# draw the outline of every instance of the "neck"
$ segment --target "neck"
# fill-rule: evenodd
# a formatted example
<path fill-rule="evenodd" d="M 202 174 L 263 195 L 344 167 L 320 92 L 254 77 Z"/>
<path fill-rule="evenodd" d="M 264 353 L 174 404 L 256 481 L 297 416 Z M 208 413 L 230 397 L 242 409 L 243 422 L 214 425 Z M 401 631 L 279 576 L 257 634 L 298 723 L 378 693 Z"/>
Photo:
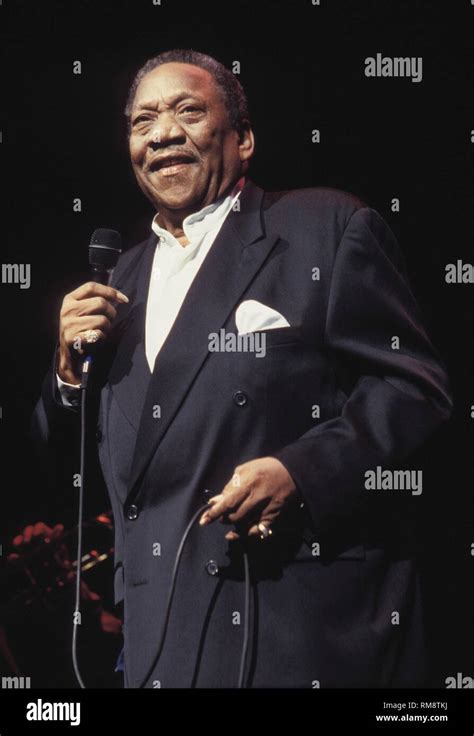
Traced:
<path fill-rule="evenodd" d="M 183 222 L 186 217 L 196 210 L 182 211 L 160 209 L 160 211 L 157 217 L 157 221 L 160 227 L 164 228 L 178 240 L 185 238 L 183 227 Z"/>
<path fill-rule="evenodd" d="M 157 219 L 159 226 L 165 229 L 177 239 L 183 245 L 188 244 L 183 228 L 183 223 L 184 219 L 195 212 L 199 211 L 204 207 L 212 202 L 207 203 L 185 209 L 172 210 L 161 207 L 158 214 Z M 213 201 L 230 194 L 238 180 L 231 184 L 220 194 Z"/>

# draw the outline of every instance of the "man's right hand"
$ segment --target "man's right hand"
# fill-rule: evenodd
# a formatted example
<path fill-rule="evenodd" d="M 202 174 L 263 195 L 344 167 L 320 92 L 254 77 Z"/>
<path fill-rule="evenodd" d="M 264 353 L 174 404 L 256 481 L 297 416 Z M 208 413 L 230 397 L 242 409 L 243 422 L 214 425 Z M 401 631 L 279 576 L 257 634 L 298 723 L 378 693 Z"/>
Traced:
<path fill-rule="evenodd" d="M 85 341 L 85 333 L 89 330 L 95 330 L 99 337 L 98 342 L 105 340 L 112 327 L 112 323 L 116 316 L 116 307 L 118 303 L 128 303 L 128 298 L 123 293 L 112 287 L 93 282 L 87 282 L 65 296 L 60 313 L 59 336 L 59 352 L 57 364 L 57 372 L 62 381 L 72 384 L 79 384 L 81 380 L 81 356 L 85 353 L 81 346 Z"/>

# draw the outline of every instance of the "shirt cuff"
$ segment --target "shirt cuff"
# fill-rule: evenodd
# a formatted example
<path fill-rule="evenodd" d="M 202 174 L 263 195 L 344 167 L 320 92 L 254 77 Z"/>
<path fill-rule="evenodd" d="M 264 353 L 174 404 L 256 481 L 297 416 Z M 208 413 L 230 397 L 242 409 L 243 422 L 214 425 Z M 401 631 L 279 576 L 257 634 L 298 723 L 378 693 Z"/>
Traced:
<path fill-rule="evenodd" d="M 77 407 L 79 401 L 79 397 L 81 384 L 74 385 L 65 382 L 61 379 L 57 373 L 56 374 L 57 384 L 63 405 L 67 407 Z"/>

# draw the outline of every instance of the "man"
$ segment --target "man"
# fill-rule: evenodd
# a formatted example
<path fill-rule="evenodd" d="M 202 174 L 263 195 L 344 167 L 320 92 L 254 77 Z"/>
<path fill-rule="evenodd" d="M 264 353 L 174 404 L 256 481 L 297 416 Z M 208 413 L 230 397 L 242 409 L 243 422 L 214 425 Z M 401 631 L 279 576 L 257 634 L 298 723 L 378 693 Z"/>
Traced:
<path fill-rule="evenodd" d="M 103 342 L 102 364 L 95 381 L 99 411 L 99 459 L 114 511 L 116 542 L 115 600 L 124 602 L 125 685 L 153 687 L 236 687 L 245 626 L 251 627 L 244 685 L 252 687 L 406 686 L 423 684 L 423 638 L 419 583 L 414 560 L 411 514 L 417 497 L 408 491 L 373 491 L 367 485 L 367 473 L 397 470 L 451 413 L 446 376 L 420 322 L 417 306 L 406 282 L 396 240 L 380 216 L 356 197 L 324 188 L 266 194 L 245 176 L 255 147 L 244 94 L 236 78 L 214 59 L 195 52 L 175 50 L 151 59 L 137 75 L 127 103 L 130 155 L 137 182 L 156 210 L 149 239 L 122 255 L 110 287 L 87 283 L 66 296 L 62 305 L 58 349 L 37 410 L 37 425 L 47 442 L 77 422 L 77 387 L 81 378 L 77 337 Z M 211 504 L 191 531 L 184 548 L 162 652 L 154 666 L 176 554 L 187 524 L 207 500 Z M 248 558 L 251 590 L 250 620 L 246 620 L 244 551 Z"/>

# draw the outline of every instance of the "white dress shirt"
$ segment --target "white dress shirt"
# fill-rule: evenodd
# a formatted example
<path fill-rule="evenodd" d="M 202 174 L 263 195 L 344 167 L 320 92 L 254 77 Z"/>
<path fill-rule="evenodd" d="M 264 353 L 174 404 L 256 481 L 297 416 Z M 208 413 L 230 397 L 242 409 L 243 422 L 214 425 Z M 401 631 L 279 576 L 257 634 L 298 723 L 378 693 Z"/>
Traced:
<path fill-rule="evenodd" d="M 153 231 L 158 237 L 153 261 L 146 307 L 145 334 L 145 350 L 150 372 L 153 372 L 156 358 L 174 323 L 191 284 L 212 246 L 219 231 L 241 192 L 245 181 L 243 176 L 236 184 L 230 194 L 186 217 L 183 221 L 183 231 L 189 243 L 184 246 L 169 232 L 157 224 L 158 213 L 154 216 L 151 227 Z M 57 374 L 57 382 L 63 404 L 69 407 L 76 403 L 80 384 L 74 385 L 63 382 Z"/>

